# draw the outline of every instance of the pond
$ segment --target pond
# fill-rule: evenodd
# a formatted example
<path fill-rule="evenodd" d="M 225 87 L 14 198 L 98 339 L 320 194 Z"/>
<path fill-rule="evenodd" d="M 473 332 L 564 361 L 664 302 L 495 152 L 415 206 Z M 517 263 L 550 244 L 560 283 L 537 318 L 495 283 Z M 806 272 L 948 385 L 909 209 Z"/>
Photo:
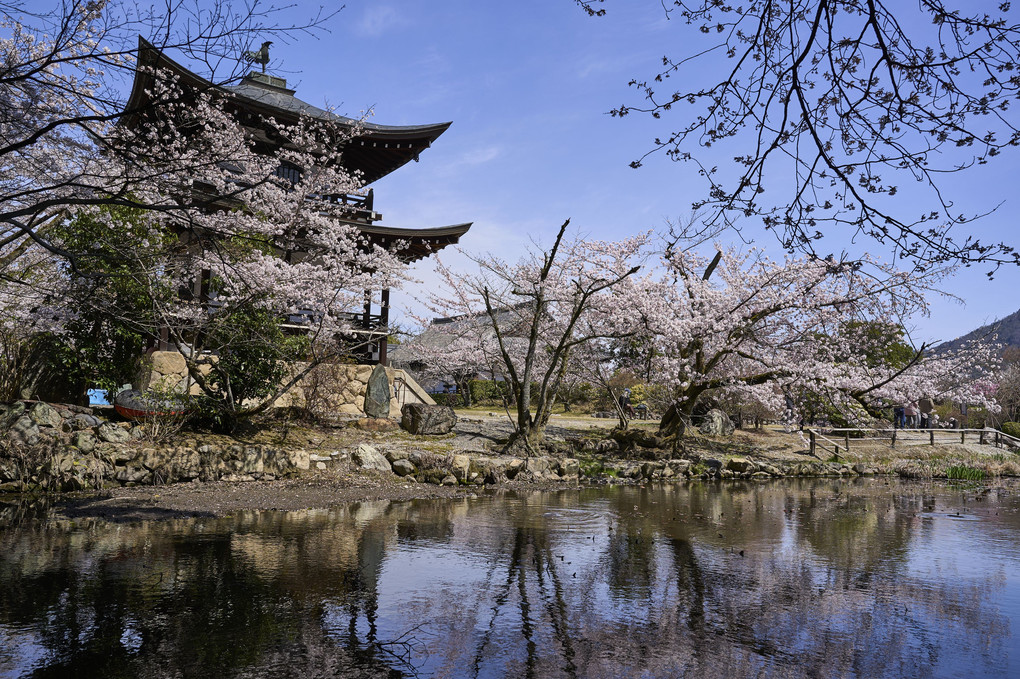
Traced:
<path fill-rule="evenodd" d="M 64 515 L 39 504 L 0 503 L 0 677 L 716 677 L 1020 677 L 1020 495 L 1017 487 L 954 486 L 871 479 L 596 488 L 556 492 L 500 493 L 456 500 L 358 503 L 327 510 L 240 512 L 228 517 L 176 516 L 147 522 Z"/>

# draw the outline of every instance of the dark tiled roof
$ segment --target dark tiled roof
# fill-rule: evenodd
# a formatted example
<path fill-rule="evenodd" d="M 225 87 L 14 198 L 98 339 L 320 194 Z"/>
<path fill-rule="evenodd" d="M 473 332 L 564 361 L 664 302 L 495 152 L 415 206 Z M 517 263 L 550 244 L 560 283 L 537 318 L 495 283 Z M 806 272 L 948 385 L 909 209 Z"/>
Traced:
<path fill-rule="evenodd" d="M 177 75 L 183 83 L 196 89 L 226 92 L 245 108 L 256 114 L 276 119 L 284 123 L 293 124 L 302 116 L 333 121 L 349 128 L 361 129 L 344 150 L 344 164 L 348 170 L 359 173 L 365 184 L 370 184 L 407 163 L 418 158 L 452 123 L 448 122 L 422 125 L 394 126 L 363 122 L 335 114 L 303 101 L 295 96 L 293 90 L 261 82 L 251 77 L 244 78 L 239 84 L 222 86 L 212 83 L 169 58 L 151 44 L 140 38 L 138 64 L 167 70 Z M 138 118 L 138 112 L 144 110 L 148 100 L 147 90 L 151 84 L 152 74 L 146 69 L 136 70 L 134 83 L 122 121 L 131 126 Z"/>

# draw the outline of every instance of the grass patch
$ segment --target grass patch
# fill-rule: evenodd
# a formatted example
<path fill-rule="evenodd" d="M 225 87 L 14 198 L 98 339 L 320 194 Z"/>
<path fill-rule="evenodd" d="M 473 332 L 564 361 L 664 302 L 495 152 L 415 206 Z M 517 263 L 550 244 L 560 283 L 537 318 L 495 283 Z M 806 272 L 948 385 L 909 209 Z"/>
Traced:
<path fill-rule="evenodd" d="M 607 476 L 615 478 L 618 477 L 618 469 L 607 467 L 605 458 L 583 458 L 579 460 L 579 469 L 580 475 L 584 477 L 595 478 L 603 476 Z"/>
<path fill-rule="evenodd" d="M 709 468 L 705 463 L 701 462 L 696 462 L 690 469 L 690 474 L 691 478 L 699 477 L 704 474 L 708 472 Z"/>
<path fill-rule="evenodd" d="M 965 465 L 955 465 L 946 468 L 946 476 L 948 479 L 959 480 L 980 481 L 985 479 L 987 473 L 983 470 Z"/>

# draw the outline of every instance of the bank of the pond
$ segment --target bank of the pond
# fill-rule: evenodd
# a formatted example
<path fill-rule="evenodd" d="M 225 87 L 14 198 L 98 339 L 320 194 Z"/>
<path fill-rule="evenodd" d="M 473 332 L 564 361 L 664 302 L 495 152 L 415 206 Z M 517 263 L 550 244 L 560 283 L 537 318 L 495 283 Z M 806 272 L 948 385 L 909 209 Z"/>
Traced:
<path fill-rule="evenodd" d="M 495 415 L 460 418 L 453 432 L 442 436 L 414 436 L 402 431 L 391 420 L 351 422 L 339 427 L 308 427 L 292 421 L 281 421 L 243 438 L 181 432 L 162 441 L 151 426 L 105 419 L 88 409 L 20 401 L 1 412 L 0 493 L 99 491 L 112 508 L 122 502 L 147 507 L 220 514 L 238 509 L 293 509 L 328 506 L 355 500 L 447 497 L 501 487 L 570 487 L 579 485 L 774 479 L 784 477 L 853 477 L 868 475 L 976 480 L 1020 475 L 1020 457 L 1008 450 L 976 445 L 855 445 L 853 455 L 820 460 L 810 455 L 802 435 L 775 430 L 738 431 L 728 437 L 691 437 L 679 451 L 639 448 L 621 450 L 605 423 L 579 417 L 554 419 L 548 434 L 548 455 L 516 457 L 499 453 L 511 431 L 508 421 Z"/>

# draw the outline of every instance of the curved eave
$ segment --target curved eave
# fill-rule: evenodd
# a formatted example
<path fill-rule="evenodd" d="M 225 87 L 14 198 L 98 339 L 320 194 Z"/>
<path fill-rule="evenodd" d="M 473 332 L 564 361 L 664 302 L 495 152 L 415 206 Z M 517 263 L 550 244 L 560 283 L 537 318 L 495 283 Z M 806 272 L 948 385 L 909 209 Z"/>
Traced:
<path fill-rule="evenodd" d="M 349 171 L 358 173 L 365 184 L 371 184 L 409 162 L 414 160 L 451 126 L 451 122 L 405 126 L 384 125 L 359 121 L 335 114 L 297 99 L 290 90 L 268 86 L 257 86 L 246 82 L 232 86 L 219 86 L 192 72 L 168 57 L 146 40 L 139 38 L 138 64 L 156 69 L 167 69 L 178 76 L 182 84 L 201 91 L 213 91 L 231 98 L 240 106 L 263 118 L 272 118 L 284 124 L 296 124 L 303 115 L 338 124 L 348 129 L 360 127 L 362 131 L 347 144 L 343 154 L 343 164 Z M 136 68 L 132 90 L 121 118 L 121 124 L 132 125 L 136 123 L 139 115 L 151 103 L 146 90 L 152 86 L 152 73 Z"/>
<path fill-rule="evenodd" d="M 345 166 L 359 171 L 366 185 L 374 182 L 413 160 L 417 161 L 420 154 L 430 146 L 452 123 L 447 122 L 424 127 L 415 127 L 413 132 L 395 129 L 365 128 L 365 132 L 351 140 L 345 149 L 343 154 Z"/>
<path fill-rule="evenodd" d="M 414 262 L 427 257 L 450 245 L 458 243 L 460 238 L 470 229 L 473 223 L 465 223 L 454 225 L 421 229 L 399 228 L 380 225 L 349 222 L 367 236 L 372 243 L 388 248 L 399 243 L 398 256 L 406 262 Z"/>

